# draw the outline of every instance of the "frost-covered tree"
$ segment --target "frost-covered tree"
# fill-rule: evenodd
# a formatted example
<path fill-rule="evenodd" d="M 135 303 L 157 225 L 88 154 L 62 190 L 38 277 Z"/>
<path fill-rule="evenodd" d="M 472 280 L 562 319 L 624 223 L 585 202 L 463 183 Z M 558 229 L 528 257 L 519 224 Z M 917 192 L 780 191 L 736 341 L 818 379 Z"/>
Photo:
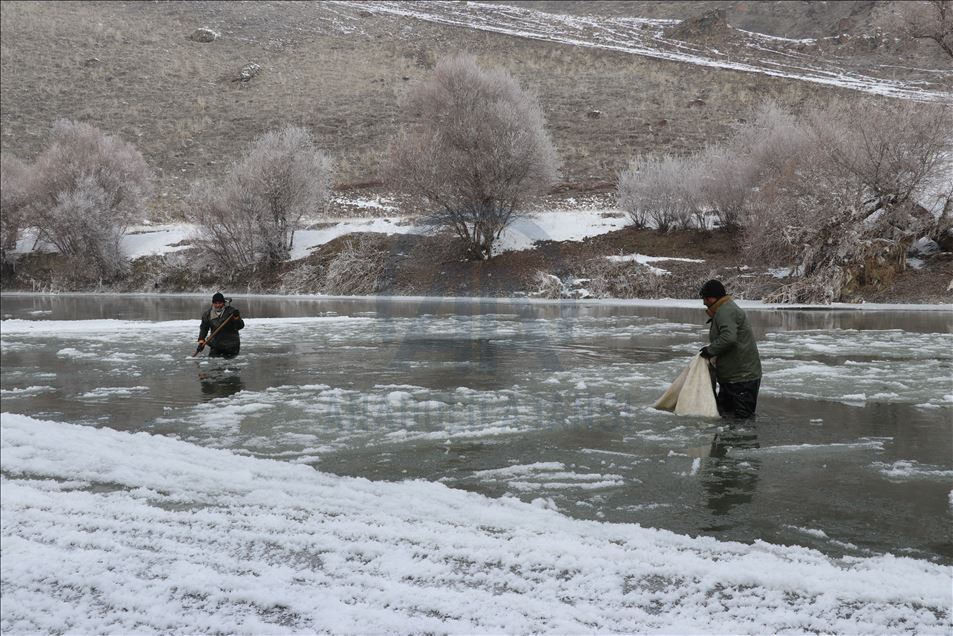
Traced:
<path fill-rule="evenodd" d="M 782 291 L 778 299 L 800 301 L 839 300 L 849 288 L 886 282 L 902 266 L 906 248 L 916 237 L 930 231 L 933 220 L 916 215 L 914 193 L 936 176 L 943 155 L 950 150 L 953 119 L 949 108 L 908 102 L 880 102 L 850 103 L 837 102 L 808 110 L 801 122 L 810 142 L 792 155 L 787 169 L 759 182 L 759 193 L 746 225 L 749 249 L 777 255 L 789 255 L 805 279 Z"/>
<path fill-rule="evenodd" d="M 0 248 L 5 252 L 16 247 L 19 231 L 22 225 L 24 209 L 29 199 L 28 194 L 28 182 L 29 170 L 27 165 L 11 153 L 3 153 L 0 157 Z"/>
<path fill-rule="evenodd" d="M 750 260 L 795 266 L 803 279 L 780 293 L 776 300 L 827 301 L 840 299 L 851 287 L 882 283 L 903 266 L 905 249 L 916 236 L 945 233 L 947 215 L 935 223 L 917 212 L 917 194 L 927 187 L 941 199 L 953 189 L 953 185 L 942 183 L 944 157 L 953 150 L 953 115 L 948 107 L 910 102 L 885 101 L 837 102 L 809 108 L 799 116 L 767 102 L 726 143 L 712 147 L 692 159 L 665 157 L 638 161 L 619 178 L 620 205 L 639 223 L 655 220 L 660 228 L 677 227 L 670 219 L 706 213 L 718 215 L 724 229 L 741 229 L 741 242 Z"/>
<path fill-rule="evenodd" d="M 660 232 L 688 229 L 695 222 L 699 222 L 701 188 L 699 180 L 700 175 L 695 158 L 661 157 L 640 157 L 630 162 L 628 167 L 620 173 L 618 184 L 618 203 L 620 208 L 627 212 L 636 227 L 652 226 Z"/>
<path fill-rule="evenodd" d="M 430 77 L 412 86 L 402 101 L 402 111 L 409 120 L 391 150 L 390 167 L 391 178 L 399 188 L 423 198 L 433 209 L 431 221 L 435 226 L 448 229 L 465 242 L 467 259 L 475 260 L 491 258 L 494 243 L 531 197 L 543 193 L 556 182 L 559 163 L 554 146 L 546 129 L 544 116 L 536 98 L 524 90 L 507 71 L 482 69 L 472 56 L 459 56 L 439 61 Z"/>
<path fill-rule="evenodd" d="M 254 142 L 245 157 L 234 165 L 220 186 L 200 182 L 193 190 L 193 219 L 199 228 L 199 244 L 218 262 L 232 268 L 259 265 L 274 265 L 288 259 L 293 242 L 294 234 L 304 216 L 321 212 L 326 206 L 330 192 L 331 162 L 328 156 L 316 146 L 312 135 L 303 128 L 289 126 L 280 130 L 267 133 Z"/>
<path fill-rule="evenodd" d="M 122 274 L 129 265 L 120 248 L 120 242 L 131 222 L 142 214 L 150 188 L 151 173 L 140 152 L 131 144 L 109 135 L 88 124 L 67 120 L 54 123 L 52 144 L 40 154 L 32 168 L 28 203 L 29 225 L 37 227 L 39 238 L 53 245 L 86 273 L 107 278 Z"/>

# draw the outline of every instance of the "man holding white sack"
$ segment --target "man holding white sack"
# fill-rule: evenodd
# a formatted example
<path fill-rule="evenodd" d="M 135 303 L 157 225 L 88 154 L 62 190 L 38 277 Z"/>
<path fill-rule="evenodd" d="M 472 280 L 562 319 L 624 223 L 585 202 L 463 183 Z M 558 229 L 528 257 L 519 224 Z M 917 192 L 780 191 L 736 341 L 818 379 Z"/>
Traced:
<path fill-rule="evenodd" d="M 718 386 L 717 401 L 719 411 L 723 417 L 740 419 L 751 418 L 755 413 L 762 372 L 760 357 L 755 339 L 745 312 L 735 303 L 719 280 L 709 280 L 701 287 L 700 294 L 706 307 L 710 325 L 710 343 L 700 351 L 700 355 L 714 363 Z"/>

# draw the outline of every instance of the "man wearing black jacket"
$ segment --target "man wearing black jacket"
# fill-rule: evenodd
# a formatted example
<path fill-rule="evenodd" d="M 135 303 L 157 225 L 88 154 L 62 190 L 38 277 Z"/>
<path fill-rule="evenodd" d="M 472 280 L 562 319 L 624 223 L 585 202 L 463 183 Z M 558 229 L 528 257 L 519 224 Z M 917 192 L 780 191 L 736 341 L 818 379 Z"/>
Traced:
<path fill-rule="evenodd" d="M 240 338 L 239 331 L 244 328 L 244 323 L 237 309 L 231 306 L 226 306 L 224 295 L 218 292 L 213 295 L 211 307 L 202 314 L 198 345 L 198 352 L 206 345 L 210 347 L 210 357 L 234 358 L 240 351 Z M 211 331 L 212 336 L 208 336 Z"/>

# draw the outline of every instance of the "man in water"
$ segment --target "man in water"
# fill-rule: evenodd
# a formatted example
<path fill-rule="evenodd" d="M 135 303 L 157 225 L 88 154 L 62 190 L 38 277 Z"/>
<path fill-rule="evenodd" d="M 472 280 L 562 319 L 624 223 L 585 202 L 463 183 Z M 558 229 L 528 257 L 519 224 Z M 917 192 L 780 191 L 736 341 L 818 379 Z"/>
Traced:
<path fill-rule="evenodd" d="M 710 344 L 700 350 L 700 355 L 714 363 L 718 387 L 717 400 L 719 411 L 723 417 L 745 419 L 754 416 L 762 373 L 761 363 L 757 345 L 746 314 L 727 294 L 723 284 L 717 280 L 709 280 L 701 287 L 700 294 L 706 307 L 710 325 Z"/>
<path fill-rule="evenodd" d="M 240 331 L 245 326 L 238 310 L 230 305 L 226 307 L 225 297 L 218 291 L 212 298 L 212 306 L 202 314 L 197 352 L 202 350 L 206 345 L 210 347 L 209 357 L 233 358 L 240 352 Z"/>

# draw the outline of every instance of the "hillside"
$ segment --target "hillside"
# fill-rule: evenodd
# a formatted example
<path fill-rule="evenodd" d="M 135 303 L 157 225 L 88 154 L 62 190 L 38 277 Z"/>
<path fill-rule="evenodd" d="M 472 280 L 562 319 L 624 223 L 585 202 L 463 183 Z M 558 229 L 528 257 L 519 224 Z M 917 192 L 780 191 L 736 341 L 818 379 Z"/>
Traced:
<path fill-rule="evenodd" d="M 308 127 L 336 164 L 330 218 L 420 212 L 399 198 L 399 211 L 360 203 L 389 193 L 380 176 L 381 156 L 399 126 L 398 98 L 412 82 L 427 75 L 440 57 L 459 51 L 474 53 L 482 65 L 504 67 L 539 97 L 563 165 L 560 181 L 540 209 L 570 209 L 581 195 L 611 208 L 616 175 L 636 154 L 687 154 L 724 139 L 766 97 L 796 111 L 809 103 L 843 96 L 853 100 L 909 99 L 953 104 L 953 74 L 948 57 L 931 42 L 894 37 L 883 31 L 895 3 L 607 2 L 370 2 L 186 2 L 3 2 L 0 14 L 0 147 L 29 161 L 48 143 L 50 124 L 62 117 L 85 121 L 137 145 L 157 176 L 150 222 L 183 220 L 190 188 L 197 180 L 220 177 L 258 135 L 288 123 Z M 536 269 L 572 271 L 595 250 L 639 249 L 658 256 L 679 242 L 652 251 L 650 238 L 626 231 L 617 238 L 567 250 L 552 249 L 522 258 L 511 256 L 491 266 L 434 283 L 433 293 L 473 293 L 469 280 L 497 276 L 483 288 L 496 295 L 531 290 Z M 443 264 L 435 262 L 394 274 L 379 292 L 410 293 L 422 286 L 415 276 L 436 280 Z M 694 256 L 716 256 L 714 263 L 685 275 L 703 276 L 730 262 L 734 246 L 695 249 Z M 942 296 L 947 264 L 925 296 Z M 443 254 L 426 240 L 412 241 L 420 255 Z M 710 22 L 679 24 L 713 9 L 723 10 Z M 203 27 L 219 35 L 207 43 L 192 36 Z M 247 284 L 262 291 L 278 284 L 267 277 Z M 401 251 L 406 239 L 392 239 L 386 250 Z M 243 80 L 242 69 L 251 63 L 261 70 Z M 188 286 L 166 275 L 170 289 Z M 560 263 L 557 256 L 572 253 L 573 264 Z M 145 279 L 126 284 L 131 290 L 150 282 Z"/>
<path fill-rule="evenodd" d="M 60 116 L 86 121 L 136 144 L 156 172 L 159 184 L 154 212 L 159 218 L 179 216 L 191 181 L 220 175 L 257 135 L 288 122 L 308 127 L 337 161 L 336 188 L 344 190 L 378 182 L 379 155 L 396 129 L 398 96 L 409 83 L 427 73 L 439 57 L 454 50 L 469 50 L 487 65 L 505 67 L 539 95 L 564 164 L 564 190 L 608 185 L 630 156 L 642 152 L 690 152 L 725 136 L 755 103 L 768 96 L 793 107 L 811 99 L 840 94 L 863 95 L 832 86 L 637 54 L 630 51 L 505 34 L 515 20 L 525 26 L 553 14 L 500 12 L 491 5 L 448 3 L 169 3 L 107 2 L 71 3 L 21 2 L 2 4 L 1 98 L 2 150 L 30 160 L 47 141 L 50 124 Z M 949 97 L 953 73 L 933 74 L 911 88 Z M 222 37 L 206 44 L 189 38 L 200 26 L 216 30 Z M 238 80 L 242 66 L 258 63 L 262 71 L 247 82 Z M 580 29 L 596 40 L 602 37 L 590 26 Z M 412 9 L 421 15 L 400 15 Z"/>

